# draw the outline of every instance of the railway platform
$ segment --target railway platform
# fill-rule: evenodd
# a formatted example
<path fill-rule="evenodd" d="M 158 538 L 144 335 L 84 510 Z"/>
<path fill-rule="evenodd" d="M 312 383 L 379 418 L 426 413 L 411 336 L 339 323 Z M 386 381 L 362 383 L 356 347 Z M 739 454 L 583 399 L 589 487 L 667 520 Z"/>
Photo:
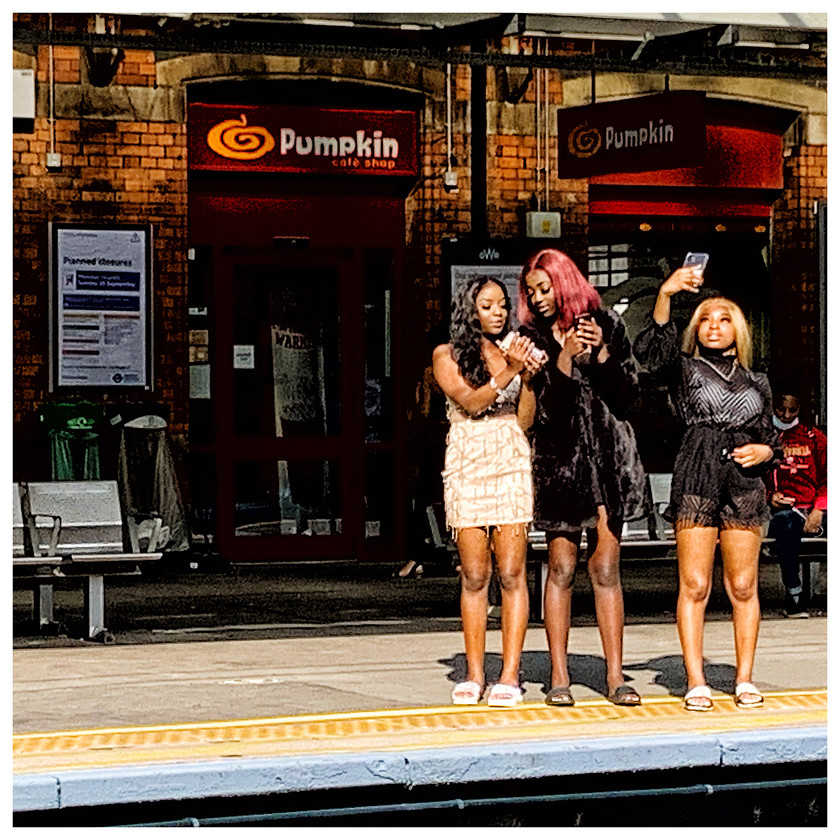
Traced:
<path fill-rule="evenodd" d="M 754 680 L 767 698 L 762 709 L 740 710 L 733 703 L 734 659 L 731 621 L 711 619 L 706 629 L 707 676 L 714 691 L 715 710 L 706 714 L 685 712 L 679 699 L 686 686 L 675 628 L 672 623 L 633 623 L 625 632 L 625 676 L 644 699 L 641 708 L 617 708 L 604 699 L 603 664 L 596 626 L 573 627 L 570 645 L 574 708 L 548 708 L 542 701 L 548 673 L 547 645 L 541 627 L 529 627 L 521 666 L 526 702 L 513 710 L 450 706 L 449 691 L 464 669 L 461 633 L 428 625 L 420 632 L 396 632 L 385 623 L 364 633 L 138 644 L 20 647 L 14 651 L 13 806 L 16 824 L 192 825 L 360 817 L 380 812 L 409 825 L 433 811 L 461 814 L 474 802 L 519 803 L 533 812 L 537 802 L 600 800 L 622 794 L 709 797 L 742 787 L 824 790 L 827 753 L 827 618 L 763 620 Z M 499 671 L 500 630 L 488 631 L 487 678 Z"/>

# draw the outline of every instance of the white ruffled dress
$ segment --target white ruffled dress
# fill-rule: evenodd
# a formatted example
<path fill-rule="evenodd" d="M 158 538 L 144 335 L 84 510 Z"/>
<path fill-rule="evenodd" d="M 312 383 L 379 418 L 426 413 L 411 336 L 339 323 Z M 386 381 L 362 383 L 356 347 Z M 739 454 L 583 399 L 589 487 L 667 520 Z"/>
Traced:
<path fill-rule="evenodd" d="M 475 527 L 487 529 L 503 525 L 529 525 L 533 518 L 533 493 L 530 446 L 524 433 L 518 424 L 516 414 L 521 382 L 518 374 L 498 397 L 494 404 L 477 416 L 471 416 L 451 400 L 447 400 L 447 414 L 450 421 L 443 474 L 445 511 L 448 528 L 456 534 L 460 529 Z"/>

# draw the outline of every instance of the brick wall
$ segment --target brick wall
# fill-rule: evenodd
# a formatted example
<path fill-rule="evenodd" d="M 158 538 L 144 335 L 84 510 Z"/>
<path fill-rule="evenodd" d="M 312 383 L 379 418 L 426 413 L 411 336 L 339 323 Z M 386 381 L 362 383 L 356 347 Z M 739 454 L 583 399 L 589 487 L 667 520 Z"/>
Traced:
<path fill-rule="evenodd" d="M 447 167 L 447 150 L 445 102 L 445 89 L 441 83 L 427 99 L 425 114 L 421 115 L 419 156 L 421 161 L 420 181 L 406 201 L 407 280 L 410 285 L 410 305 L 422 313 L 422 317 L 412 320 L 408 328 L 413 341 L 425 345 L 425 337 L 442 319 L 441 276 L 442 242 L 448 238 L 469 236 L 471 223 L 470 140 L 465 127 L 469 125 L 470 74 L 467 66 L 452 66 L 453 86 L 452 104 L 453 116 L 452 144 L 453 170 L 458 174 L 458 191 L 448 192 L 443 187 L 443 175 Z"/>
<path fill-rule="evenodd" d="M 827 197 L 827 146 L 802 145 L 791 149 L 784 166 L 784 194 L 774 208 L 773 254 L 772 259 L 773 291 L 773 330 L 774 338 L 773 371 L 777 378 L 801 384 L 803 399 L 803 416 L 811 418 L 818 405 L 820 348 L 818 234 L 814 203 Z"/>
<path fill-rule="evenodd" d="M 49 120 L 38 118 L 32 135 L 17 135 L 13 138 L 15 355 L 14 370 L 15 471 L 42 476 L 45 469 L 45 438 L 38 426 L 36 412 L 39 404 L 56 399 L 85 398 L 85 391 L 66 390 L 55 396 L 48 391 L 48 222 L 152 224 L 155 297 L 154 301 L 155 391 L 148 395 L 115 390 L 104 392 L 104 402 L 151 400 L 168 404 L 173 412 L 171 430 L 176 443 L 185 443 L 187 425 L 187 350 L 181 336 L 186 335 L 186 181 L 185 130 L 182 124 L 96 120 L 56 120 L 54 145 L 62 160 L 61 169 L 47 171 L 45 156 L 51 145 Z"/>

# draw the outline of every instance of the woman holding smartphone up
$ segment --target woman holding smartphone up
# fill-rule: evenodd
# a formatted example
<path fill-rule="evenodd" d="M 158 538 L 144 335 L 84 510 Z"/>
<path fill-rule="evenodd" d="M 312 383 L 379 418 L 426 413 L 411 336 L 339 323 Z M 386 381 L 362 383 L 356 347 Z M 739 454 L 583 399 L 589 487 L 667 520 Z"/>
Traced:
<path fill-rule="evenodd" d="M 551 684 L 545 700 L 550 705 L 573 706 L 567 660 L 572 592 L 582 531 L 587 530 L 588 571 L 593 587 L 597 620 L 606 661 L 607 698 L 619 705 L 639 705 L 641 697 L 625 683 L 622 671 L 624 608 L 619 569 L 619 542 L 623 521 L 644 517 L 649 509 L 649 492 L 632 428 L 626 419 L 626 411 L 637 390 L 637 373 L 624 327 L 617 313 L 600 308 L 600 297 L 566 254 L 546 248 L 530 259 L 521 272 L 518 314 L 524 333 L 549 355 L 547 363 L 533 381 L 537 407 L 532 439 L 535 504 L 534 527 L 547 533 L 549 574 L 545 589 L 544 614 L 551 659 Z"/>
<path fill-rule="evenodd" d="M 720 540 L 724 585 L 732 605 L 736 653 L 735 700 L 739 708 L 760 706 L 764 699 L 751 680 L 760 619 L 757 582 L 760 543 L 770 517 L 762 477 L 772 460 L 780 455 L 778 437 L 773 427 L 771 391 L 765 375 L 751 372 L 751 336 L 741 309 L 727 298 L 711 297 L 700 303 L 681 337 L 671 317 L 671 297 L 682 292 L 698 293 L 703 276 L 687 265 L 674 272 L 660 287 L 649 326 L 636 338 L 635 351 L 641 363 L 667 380 L 673 404 L 686 429 L 674 467 L 670 503 L 664 515 L 675 523 L 679 580 L 677 623 L 689 685 L 684 700 L 686 710 L 711 711 L 713 698 L 703 670 L 703 635 L 705 611 L 711 590 L 716 543 Z"/>
<path fill-rule="evenodd" d="M 528 621 L 528 594 L 526 574 L 527 531 L 532 519 L 533 503 L 530 451 L 524 431 L 533 421 L 534 398 L 529 381 L 541 364 L 531 354 L 533 343 L 525 337 L 516 337 L 505 351 L 499 345 L 508 328 L 510 305 L 506 289 L 490 277 L 478 277 L 467 282 L 454 299 L 449 344 L 438 345 L 433 352 L 433 375 L 447 398 L 447 412 L 450 422 L 443 475 L 447 525 L 455 533 L 461 565 L 461 610 L 467 665 L 466 680 L 457 684 L 452 691 L 453 704 L 476 705 L 485 693 L 484 662 L 489 582 L 491 578 L 491 545 L 494 550 L 501 593 L 502 648 L 502 673 L 488 695 L 488 706 L 513 706 L 523 701 L 519 680 L 520 659 Z"/>

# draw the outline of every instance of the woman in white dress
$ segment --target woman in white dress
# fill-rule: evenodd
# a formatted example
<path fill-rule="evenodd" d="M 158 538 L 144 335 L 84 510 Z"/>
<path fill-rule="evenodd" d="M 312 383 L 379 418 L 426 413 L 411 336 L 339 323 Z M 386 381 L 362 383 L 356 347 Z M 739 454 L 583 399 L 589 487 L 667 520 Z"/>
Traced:
<path fill-rule="evenodd" d="M 535 401 L 529 380 L 541 364 L 532 354 L 533 341 L 517 336 L 506 351 L 498 345 L 508 328 L 510 304 L 506 290 L 490 277 L 478 277 L 466 283 L 454 299 L 449 344 L 439 345 L 433 352 L 433 373 L 447 399 L 447 411 L 450 422 L 443 475 L 447 526 L 455 533 L 461 564 L 461 610 L 467 665 L 466 680 L 456 685 L 451 695 L 455 704 L 477 704 L 485 693 L 484 663 L 489 582 L 492 574 L 491 547 L 495 556 L 501 593 L 502 649 L 503 666 L 499 679 L 488 694 L 488 705 L 513 706 L 522 701 L 518 672 L 528 619 L 528 592 L 526 576 L 527 531 L 533 515 L 530 447 L 524 433 L 534 419 Z"/>

